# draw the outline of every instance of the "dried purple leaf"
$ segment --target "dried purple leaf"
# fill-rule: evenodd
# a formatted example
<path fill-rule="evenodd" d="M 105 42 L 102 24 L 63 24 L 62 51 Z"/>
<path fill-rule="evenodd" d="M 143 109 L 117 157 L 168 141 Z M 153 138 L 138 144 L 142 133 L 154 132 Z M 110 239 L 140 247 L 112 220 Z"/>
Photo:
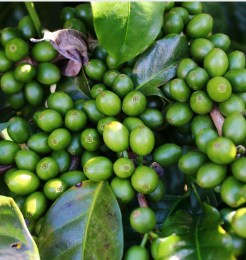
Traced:
<path fill-rule="evenodd" d="M 63 66 L 61 72 L 64 76 L 76 76 L 79 72 L 82 66 L 86 64 L 89 60 L 87 53 L 88 49 L 88 43 L 87 39 L 84 34 L 76 30 L 70 29 L 64 29 L 53 32 L 45 31 L 43 39 L 35 39 L 31 38 L 30 40 L 33 42 L 39 42 L 49 40 L 53 47 L 60 53 L 59 60 L 63 59 L 62 56 L 70 60 L 63 62 Z"/>

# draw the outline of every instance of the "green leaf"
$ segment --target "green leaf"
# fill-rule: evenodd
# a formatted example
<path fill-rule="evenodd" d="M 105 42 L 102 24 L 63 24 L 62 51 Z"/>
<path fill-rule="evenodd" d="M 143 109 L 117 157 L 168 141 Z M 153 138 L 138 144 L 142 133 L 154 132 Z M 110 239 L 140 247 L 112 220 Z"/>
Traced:
<path fill-rule="evenodd" d="M 40 260 L 39 255 L 37 247 L 33 239 L 28 230 L 23 217 L 18 207 L 15 203 L 13 199 L 8 197 L 0 196 L 0 255 L 0 259 L 9 260 L 15 260 L 19 259 L 26 260 Z"/>
<path fill-rule="evenodd" d="M 74 186 L 61 196 L 53 205 L 48 212 L 44 221 L 43 227 L 39 236 L 38 245 L 40 252 L 41 258 L 46 260 L 63 259 L 68 259 L 79 260 L 83 259 L 98 260 L 104 259 L 117 260 L 122 258 L 123 248 L 123 234 L 121 216 L 118 204 L 107 182 L 98 182 L 84 181 L 83 183 Z"/>
<path fill-rule="evenodd" d="M 171 79 L 176 76 L 176 69 L 181 60 L 188 56 L 188 44 L 187 39 L 185 35 L 179 35 L 171 34 L 158 41 L 142 54 L 139 57 L 133 69 L 133 80 L 136 87 L 136 90 L 140 91 L 147 96 L 152 95 L 156 95 L 165 98 L 164 94 L 158 87 L 162 85 Z"/>
<path fill-rule="evenodd" d="M 7 128 L 10 124 L 10 122 L 5 122 L 7 123 L 1 123 L 0 126 L 0 132 Z"/>
<path fill-rule="evenodd" d="M 165 6 L 165 2 L 92 2 L 94 25 L 97 36 L 100 43 L 107 51 L 112 58 L 116 61 L 116 66 L 136 56 L 141 53 L 150 46 L 158 35 L 162 25 Z"/>
<path fill-rule="evenodd" d="M 162 252 L 161 260 L 175 259 L 184 260 L 201 260 L 218 259 L 229 260 L 236 259 L 233 255 L 233 246 L 231 238 L 221 227 L 222 220 L 219 212 L 214 208 L 204 203 L 204 214 L 196 215 L 192 215 L 185 211 L 177 211 L 174 215 L 167 218 L 162 227 L 162 236 L 165 238 L 159 238 L 157 241 L 161 243 L 160 248 L 165 248 Z"/>
<path fill-rule="evenodd" d="M 31 17 L 37 31 L 39 38 L 42 38 L 41 28 L 41 24 L 37 13 L 33 2 L 25 2 L 26 6 Z"/>
<path fill-rule="evenodd" d="M 62 77 L 62 79 L 58 82 L 56 87 L 56 91 L 62 91 L 66 93 L 71 96 L 73 100 L 76 100 L 81 98 L 88 99 L 86 100 L 91 99 L 90 94 L 90 88 L 89 83 L 84 72 L 83 68 L 82 68 L 80 73 L 75 77 Z"/>

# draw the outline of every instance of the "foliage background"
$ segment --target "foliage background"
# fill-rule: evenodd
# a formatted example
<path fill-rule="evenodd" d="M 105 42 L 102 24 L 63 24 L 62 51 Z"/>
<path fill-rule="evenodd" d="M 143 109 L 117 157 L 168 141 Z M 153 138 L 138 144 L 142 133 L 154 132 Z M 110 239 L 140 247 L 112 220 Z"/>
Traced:
<path fill-rule="evenodd" d="M 214 33 L 219 32 L 227 34 L 231 39 L 232 43 L 229 51 L 237 49 L 246 53 L 246 2 L 203 2 L 204 8 L 203 12 L 209 13 L 213 16 L 214 20 Z M 62 9 L 67 6 L 74 7 L 83 2 L 35 2 L 35 6 L 40 18 L 42 26 L 50 30 L 54 30 L 62 27 L 62 23 L 60 20 L 60 13 Z M 25 6 L 24 2 L 0 2 L 0 29 L 9 26 L 17 26 L 20 19 L 24 16 L 28 14 Z"/>

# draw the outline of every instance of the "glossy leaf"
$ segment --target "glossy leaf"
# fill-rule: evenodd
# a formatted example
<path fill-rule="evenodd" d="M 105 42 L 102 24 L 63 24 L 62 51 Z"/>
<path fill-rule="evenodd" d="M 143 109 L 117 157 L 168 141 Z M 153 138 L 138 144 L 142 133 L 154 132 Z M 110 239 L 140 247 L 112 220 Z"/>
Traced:
<path fill-rule="evenodd" d="M 177 67 L 181 60 L 188 56 L 188 44 L 186 36 L 182 35 L 171 34 L 158 41 L 142 54 L 139 57 L 133 69 L 133 75 L 132 77 L 137 90 L 140 91 L 147 96 L 152 95 L 156 95 L 165 98 L 164 94 L 158 87 L 162 85 L 171 79 L 176 76 L 176 71 Z"/>
<path fill-rule="evenodd" d="M 0 126 L 0 132 L 7 128 L 10 124 L 10 122 L 5 122 L 7 123 L 1 123 Z"/>
<path fill-rule="evenodd" d="M 13 199 L 8 197 L 0 196 L 0 259 L 9 260 L 15 260 L 19 259 L 24 260 L 40 260 L 39 255 L 37 247 L 33 239 L 28 230 L 23 217 L 18 207 L 15 203 Z"/>
<path fill-rule="evenodd" d="M 204 214 L 196 215 L 192 215 L 185 211 L 177 211 L 174 215 L 167 218 L 162 227 L 162 234 L 163 238 L 158 239 L 162 244 L 161 248 L 165 248 L 165 251 L 162 250 L 162 260 L 168 260 L 172 257 L 176 259 L 183 260 L 189 259 L 190 260 L 203 260 L 216 259 L 231 260 L 236 258 L 233 255 L 233 247 L 231 238 L 221 227 L 222 220 L 219 212 L 214 208 L 204 203 Z"/>
<path fill-rule="evenodd" d="M 43 227 L 39 236 L 38 245 L 40 252 L 41 258 L 47 260 L 69 259 L 78 260 L 84 259 L 97 260 L 105 259 L 116 260 L 121 259 L 123 252 L 123 235 L 121 215 L 117 202 L 107 182 L 102 182 L 98 183 L 89 181 L 85 181 L 74 186 L 61 196 L 53 205 L 48 212 L 44 221 Z"/>
<path fill-rule="evenodd" d="M 165 2 L 91 2 L 92 6 L 95 30 L 100 43 L 107 51 L 111 57 L 115 60 L 117 65 L 121 64 L 126 61 L 136 56 L 141 53 L 150 46 L 158 35 L 162 25 L 165 6 Z"/>
<path fill-rule="evenodd" d="M 38 35 L 41 39 L 42 32 L 41 34 L 41 24 L 37 13 L 33 2 L 25 2 L 27 8 L 32 20 L 33 20 L 33 22 L 38 33 Z"/>
<path fill-rule="evenodd" d="M 71 96 L 73 100 L 76 100 L 82 98 L 86 99 L 90 99 L 90 88 L 89 83 L 84 72 L 83 68 L 82 68 L 80 73 L 75 77 L 62 77 L 62 78 L 57 84 L 56 91 L 62 91 L 66 93 Z"/>

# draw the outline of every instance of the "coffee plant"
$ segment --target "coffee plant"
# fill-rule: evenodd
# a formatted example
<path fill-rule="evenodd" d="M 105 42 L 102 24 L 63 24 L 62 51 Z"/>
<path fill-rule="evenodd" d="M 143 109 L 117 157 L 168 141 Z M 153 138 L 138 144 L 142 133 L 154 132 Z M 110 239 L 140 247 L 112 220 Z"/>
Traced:
<path fill-rule="evenodd" d="M 18 20 L 17 26 L 2 28 L 0 40 L 0 75 L 1 91 L 0 132 L 0 259 L 45 260 L 122 260 L 223 260 L 246 259 L 246 123 L 245 119 L 246 89 L 245 53 L 243 47 L 218 30 L 217 16 L 206 13 L 207 3 L 195 2 L 102 2 L 82 3 L 64 7 L 60 14 L 60 27 L 53 30 L 43 27 L 33 2 L 25 2 L 29 14 Z"/>

